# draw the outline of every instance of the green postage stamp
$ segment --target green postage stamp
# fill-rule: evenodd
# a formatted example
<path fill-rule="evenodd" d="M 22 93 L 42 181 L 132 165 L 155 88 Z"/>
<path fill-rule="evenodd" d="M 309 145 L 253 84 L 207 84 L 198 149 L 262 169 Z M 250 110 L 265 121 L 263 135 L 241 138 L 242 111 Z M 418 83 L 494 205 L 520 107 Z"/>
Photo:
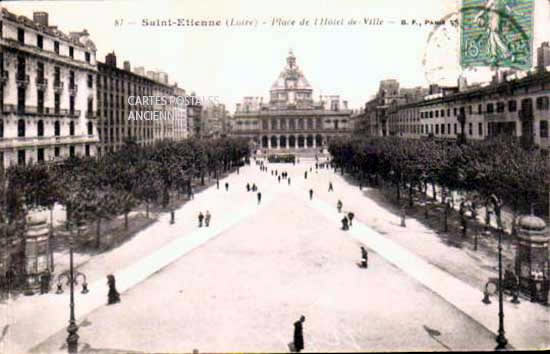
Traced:
<path fill-rule="evenodd" d="M 523 70 L 529 70 L 532 66 L 533 24 L 534 0 L 462 0 L 461 52 L 460 61 L 462 67 L 488 66 L 495 67 L 508 67 Z"/>

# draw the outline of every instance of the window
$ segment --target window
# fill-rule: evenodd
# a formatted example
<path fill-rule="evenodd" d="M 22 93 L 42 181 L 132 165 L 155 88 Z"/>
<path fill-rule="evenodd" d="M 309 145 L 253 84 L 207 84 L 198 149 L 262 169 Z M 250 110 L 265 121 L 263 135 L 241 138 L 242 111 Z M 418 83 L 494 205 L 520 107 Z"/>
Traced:
<path fill-rule="evenodd" d="M 511 101 L 508 101 L 508 111 L 511 112 L 516 112 L 517 110 L 517 101 L 513 100 L 509 100 Z"/>
<path fill-rule="evenodd" d="M 453 110 L 453 115 L 456 116 L 457 116 L 457 110 L 456 106 Z"/>
<path fill-rule="evenodd" d="M 91 57 L 90 58 L 90 54 L 89 52 L 85 52 L 85 61 L 89 63 L 90 63 Z"/>
<path fill-rule="evenodd" d="M 454 133 L 456 136 L 457 134 L 457 125 L 458 124 L 454 123 L 454 129 L 453 127 Z"/>
<path fill-rule="evenodd" d="M 441 117 L 445 117 L 445 110 L 441 110 L 440 112 L 442 113 L 440 113 Z"/>
<path fill-rule="evenodd" d="M 445 125 L 443 124 L 441 124 L 441 134 L 444 135 L 445 135 Z"/>
<path fill-rule="evenodd" d="M 437 109 L 435 112 L 435 118 L 438 118 L 439 116 L 439 112 Z"/>
<path fill-rule="evenodd" d="M 40 90 L 38 90 L 37 93 L 37 112 L 41 114 L 44 112 L 44 91 Z"/>
<path fill-rule="evenodd" d="M 55 93 L 54 96 L 54 110 L 55 114 L 59 114 L 60 112 L 60 95 L 59 93 Z"/>
<path fill-rule="evenodd" d="M 434 115 L 432 114 L 435 112 L 431 111 L 430 110 L 429 118 L 433 118 Z"/>
<path fill-rule="evenodd" d="M 505 110 L 505 103 L 503 102 L 497 102 L 497 112 L 500 113 L 504 112 Z"/>
<path fill-rule="evenodd" d="M 479 104 L 478 107 L 478 114 L 482 114 L 483 110 L 482 108 L 482 104 Z"/>
<path fill-rule="evenodd" d="M 74 49 L 71 45 L 69 48 L 69 56 L 72 58 L 74 58 Z"/>
<path fill-rule="evenodd" d="M 447 134 L 449 134 L 450 136 L 451 132 L 451 124 L 449 124 L 451 123 L 447 124 Z"/>
<path fill-rule="evenodd" d="M 0 120 L 0 138 L 3 138 L 4 136 L 4 125 L 3 120 Z"/>
<path fill-rule="evenodd" d="M 55 121 L 54 126 L 54 134 L 57 138 L 58 137 L 60 136 L 60 123 L 59 121 Z"/>
<path fill-rule="evenodd" d="M 546 120 L 541 120 L 540 123 L 540 137 L 543 138 L 548 138 L 548 121 Z"/>
<path fill-rule="evenodd" d="M 90 156 L 90 146 L 91 145 L 87 144 L 85 146 L 85 156 Z"/>
<path fill-rule="evenodd" d="M 447 116 L 450 117 L 451 115 L 451 111 L 449 107 L 447 110 Z"/>
<path fill-rule="evenodd" d="M 546 96 L 541 96 L 543 97 L 538 97 L 536 100 L 536 104 L 537 110 L 548 110 L 549 108 L 549 98 Z"/>
<path fill-rule="evenodd" d="M 479 136 L 483 136 L 483 123 L 479 122 L 478 125 L 478 134 Z"/>
<path fill-rule="evenodd" d="M 70 146 L 69 149 L 69 155 L 70 157 L 74 157 L 75 155 L 75 146 Z"/>
<path fill-rule="evenodd" d="M 54 41 L 54 52 L 57 54 L 59 54 L 59 43 L 58 41 Z"/>
<path fill-rule="evenodd" d="M 60 155 L 60 147 L 55 147 L 54 150 L 54 155 L 55 157 L 59 157 Z"/>
<path fill-rule="evenodd" d="M 468 125 L 468 133 L 471 137 L 473 134 L 473 125 L 474 124 L 470 123 Z"/>
<path fill-rule="evenodd" d="M 69 109 L 70 115 L 73 115 L 74 113 L 75 102 L 75 98 L 74 96 L 70 96 L 69 99 L 70 103 L 69 101 Z"/>
<path fill-rule="evenodd" d="M 435 129 L 435 134 L 438 135 L 439 133 L 439 125 L 436 124 L 435 127 L 436 131 Z"/>
<path fill-rule="evenodd" d="M 87 125 L 87 129 L 88 135 L 93 135 L 93 124 L 92 122 L 88 122 Z"/>
<path fill-rule="evenodd" d="M 494 113 L 494 104 L 492 103 L 488 103 L 487 106 L 487 113 Z"/>
<path fill-rule="evenodd" d="M 473 108 L 471 105 L 468 107 L 468 111 L 471 116 L 473 113 Z"/>
<path fill-rule="evenodd" d="M 41 35 L 37 35 L 37 47 L 41 49 L 43 49 L 43 36 Z"/>
<path fill-rule="evenodd" d="M 43 137 L 44 135 L 44 124 L 43 120 L 39 120 L 37 124 L 37 136 L 39 137 Z"/>
<path fill-rule="evenodd" d="M 23 119 L 19 119 L 18 122 L 18 137 L 25 137 L 26 133 L 26 125 L 24 120 Z"/>
<path fill-rule="evenodd" d="M 25 165 L 26 156 L 25 151 L 26 150 L 18 150 L 18 164 L 21 165 Z"/>
<path fill-rule="evenodd" d="M 75 75 L 74 71 L 70 71 L 69 74 L 69 87 L 70 89 L 74 89 L 75 83 Z"/>
<path fill-rule="evenodd" d="M 88 112 L 91 113 L 93 112 L 93 98 L 88 98 L 88 102 L 87 107 Z"/>
<path fill-rule="evenodd" d="M 25 34 L 24 29 L 20 28 L 19 27 L 17 31 L 18 35 L 18 41 L 19 43 L 24 44 L 25 42 Z"/>
<path fill-rule="evenodd" d="M 37 151 L 37 161 L 39 162 L 43 162 L 44 160 L 44 148 L 38 148 Z"/>
<path fill-rule="evenodd" d="M 74 136 L 75 134 L 75 125 L 73 121 L 71 121 L 69 125 L 69 132 L 70 136 Z"/>

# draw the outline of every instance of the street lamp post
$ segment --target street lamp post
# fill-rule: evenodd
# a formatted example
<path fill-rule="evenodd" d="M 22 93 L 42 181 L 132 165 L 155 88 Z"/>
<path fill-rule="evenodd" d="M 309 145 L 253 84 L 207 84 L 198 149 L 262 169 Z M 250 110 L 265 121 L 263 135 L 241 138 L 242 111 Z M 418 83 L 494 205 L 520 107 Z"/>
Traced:
<path fill-rule="evenodd" d="M 78 341 L 79 337 L 77 333 L 78 329 L 78 325 L 76 323 L 74 309 L 74 285 L 78 285 L 78 277 L 83 277 L 82 289 L 81 293 L 85 294 L 89 292 L 85 274 L 74 270 L 73 259 L 73 239 L 70 240 L 70 266 L 69 270 L 62 273 L 58 276 L 57 293 L 62 295 L 63 291 L 61 279 L 66 278 L 66 285 L 70 285 L 70 316 L 69 325 L 66 330 L 69 334 L 66 341 L 68 346 L 68 353 L 78 353 Z"/>
<path fill-rule="evenodd" d="M 502 237 L 503 229 L 499 227 L 498 234 L 498 258 L 499 280 L 499 284 L 498 288 L 499 294 L 499 324 L 498 335 L 496 338 L 497 345 L 496 350 L 505 350 L 508 342 L 505 336 L 504 324 L 503 301 L 503 291 L 502 268 Z"/>

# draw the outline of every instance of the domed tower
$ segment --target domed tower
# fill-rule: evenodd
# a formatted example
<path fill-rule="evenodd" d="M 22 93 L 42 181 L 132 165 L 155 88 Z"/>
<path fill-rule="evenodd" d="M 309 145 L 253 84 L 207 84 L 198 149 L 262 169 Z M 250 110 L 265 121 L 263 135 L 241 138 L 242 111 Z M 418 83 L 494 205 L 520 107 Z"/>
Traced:
<path fill-rule="evenodd" d="M 287 64 L 277 79 L 273 84 L 270 91 L 270 104 L 280 108 L 288 107 L 292 109 L 297 107 L 302 108 L 307 108 L 311 106 L 313 102 L 312 97 L 313 90 L 296 63 L 296 58 L 291 50 L 286 60 Z"/>

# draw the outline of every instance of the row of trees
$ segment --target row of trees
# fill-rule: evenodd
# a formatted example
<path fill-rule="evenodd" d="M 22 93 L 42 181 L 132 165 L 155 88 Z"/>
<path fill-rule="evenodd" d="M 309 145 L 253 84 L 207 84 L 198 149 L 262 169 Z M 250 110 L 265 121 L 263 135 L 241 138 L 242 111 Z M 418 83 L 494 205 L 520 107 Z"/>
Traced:
<path fill-rule="evenodd" d="M 361 179 L 368 177 L 377 182 L 379 177 L 391 182 L 395 189 L 397 199 L 401 201 L 403 190 L 408 191 L 408 205 L 413 206 L 413 196 L 416 189 L 425 195 L 430 184 L 434 200 L 439 189 L 443 200 L 453 191 L 459 191 L 466 197 L 462 205 L 469 208 L 475 216 L 478 208 L 489 205 L 494 209 L 499 226 L 502 226 L 501 214 L 502 208 L 506 206 L 516 215 L 533 211 L 541 215 L 547 211 L 548 201 L 548 185 L 550 181 L 550 166 L 547 152 L 539 149 L 524 149 L 515 139 L 502 137 L 491 140 L 458 144 L 447 141 L 406 139 L 394 137 L 356 137 L 332 140 L 329 146 L 329 150 L 337 167 L 355 174 Z"/>
<path fill-rule="evenodd" d="M 126 229 L 128 225 L 128 214 L 139 205 L 145 205 L 149 218 L 149 205 L 160 203 L 165 207 L 174 207 L 171 199 L 176 194 L 191 192 L 193 178 L 204 185 L 206 176 L 217 178 L 219 174 L 241 164 L 244 158 L 248 158 L 249 150 L 247 140 L 232 138 L 222 138 L 211 140 L 189 139 L 177 142 L 169 141 L 159 142 L 152 146 L 142 147 L 129 141 L 122 149 L 99 158 L 89 157 L 77 157 L 71 158 L 57 165 L 34 164 L 23 166 L 13 166 L 0 173 L 0 215 L 6 238 L 21 237 L 25 219 L 29 212 L 38 209 L 52 209 L 56 203 L 65 206 L 69 222 L 73 225 L 95 223 L 97 227 L 96 246 L 100 246 L 100 230 L 102 221 L 124 214 Z"/>

